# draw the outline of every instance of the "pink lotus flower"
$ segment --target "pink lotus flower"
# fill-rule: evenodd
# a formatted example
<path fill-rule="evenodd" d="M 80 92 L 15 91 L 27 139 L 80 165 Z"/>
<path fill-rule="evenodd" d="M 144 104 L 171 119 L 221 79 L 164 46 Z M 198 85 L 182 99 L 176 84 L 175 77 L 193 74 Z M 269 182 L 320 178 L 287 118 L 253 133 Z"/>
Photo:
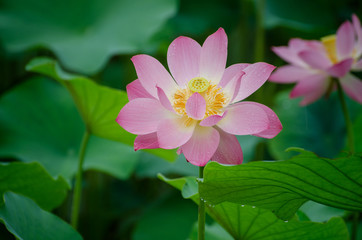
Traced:
<path fill-rule="evenodd" d="M 210 160 L 226 164 L 240 164 L 242 160 L 242 151 L 237 139 L 233 134 L 246 135 L 250 134 L 266 138 L 271 138 L 277 135 L 282 129 L 281 123 L 275 113 L 269 108 L 261 104 L 253 102 L 239 102 L 257 90 L 267 79 L 275 67 L 266 63 L 244 64 L 236 64 L 225 69 L 227 54 L 227 36 L 221 27 L 218 31 L 208 37 L 202 46 L 192 39 L 187 37 L 180 37 L 174 40 L 168 48 L 167 59 L 169 68 L 172 75 L 153 57 L 146 55 L 137 55 L 132 58 L 138 78 L 127 86 L 127 91 L 130 102 L 123 107 L 116 120 L 123 128 L 132 133 L 137 135 L 134 145 L 135 150 L 158 148 L 170 149 L 179 148 L 177 153 L 183 153 L 189 162 L 198 166 L 203 166 Z"/>
<path fill-rule="evenodd" d="M 274 47 L 271 49 L 279 56 L 290 64 L 279 68 L 271 76 L 269 80 L 273 82 L 282 83 L 290 83 L 297 82 L 296 86 L 292 91 L 290 95 L 291 98 L 303 96 L 304 97 L 300 104 L 305 105 L 312 103 L 328 92 L 328 89 L 333 89 L 333 83 L 331 77 L 338 78 L 344 91 L 353 99 L 362 104 L 362 81 L 349 72 L 352 71 L 362 71 L 362 30 L 360 22 L 357 16 L 353 15 L 352 18 L 353 23 L 346 21 L 339 28 L 336 35 L 328 36 L 319 41 L 296 39 L 290 39 L 288 46 Z"/>

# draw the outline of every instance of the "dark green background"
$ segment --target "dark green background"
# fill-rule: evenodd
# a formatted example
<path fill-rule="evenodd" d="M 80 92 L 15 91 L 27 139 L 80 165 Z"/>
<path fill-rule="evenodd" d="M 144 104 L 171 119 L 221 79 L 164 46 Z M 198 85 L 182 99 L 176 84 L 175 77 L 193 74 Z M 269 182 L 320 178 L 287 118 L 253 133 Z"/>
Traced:
<path fill-rule="evenodd" d="M 326 35 L 333 34 L 344 20 L 350 20 L 353 13 L 362 18 L 362 2 L 358 0 L 308 0 L 302 1 L 280 0 L 210 0 L 206 1 L 184 0 L 90 0 L 0 0 L 0 162 L 40 162 L 53 177 L 59 173 L 70 184 L 75 170 L 78 149 L 84 126 L 67 90 L 53 80 L 25 71 L 25 66 L 32 58 L 45 56 L 56 59 L 66 71 L 85 75 L 101 85 L 124 90 L 126 85 L 137 77 L 130 59 L 135 54 L 144 53 L 152 55 L 166 65 L 167 46 L 179 35 L 189 36 L 201 43 L 221 26 L 225 29 L 229 39 L 228 64 L 263 61 L 279 66 L 286 64 L 270 50 L 272 46 L 286 45 L 291 38 L 319 39 Z M 146 152 L 134 152 L 130 146 L 93 136 L 88 150 L 94 159 L 88 159 L 83 185 L 83 198 L 80 219 L 80 232 L 84 239 L 185 239 L 190 236 L 196 219 L 196 205 L 182 198 L 179 193 L 156 178 L 159 171 L 170 177 L 196 175 L 198 171 L 181 156 L 172 163 Z M 249 98 L 273 108 L 280 118 L 284 129 L 274 140 L 268 140 L 244 135 L 238 139 L 243 149 L 245 162 L 260 160 L 284 160 L 292 155 L 283 151 L 289 147 L 301 147 L 325 157 L 334 158 L 345 148 L 345 128 L 338 100 L 335 95 L 303 108 L 298 106 L 299 99 L 289 100 L 288 94 L 292 86 L 267 83 Z M 322 221 L 328 220 L 333 215 L 343 215 L 343 212 L 332 209 L 318 208 L 313 205 L 308 212 L 308 207 L 303 210 L 312 219 L 320 210 L 317 220 Z M 348 100 L 354 123 L 357 141 L 361 139 L 362 120 L 361 105 Z M 69 222 L 71 196 L 72 191 L 68 190 L 67 198 L 52 212 Z M 4 226 L 0 223 L 0 239 L 14 239 Z M 362 151 L 361 146 L 356 144 L 357 151 Z"/>

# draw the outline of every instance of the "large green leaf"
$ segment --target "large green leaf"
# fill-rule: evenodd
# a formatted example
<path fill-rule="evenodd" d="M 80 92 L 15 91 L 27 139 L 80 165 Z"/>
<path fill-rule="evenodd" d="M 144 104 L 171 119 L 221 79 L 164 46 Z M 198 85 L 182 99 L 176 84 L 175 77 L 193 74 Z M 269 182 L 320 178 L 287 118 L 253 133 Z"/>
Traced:
<path fill-rule="evenodd" d="M 214 216 L 219 223 L 232 234 L 235 239 L 252 240 L 257 239 L 268 240 L 291 239 L 302 240 L 306 239 L 311 240 L 329 239 L 338 240 L 348 240 L 348 230 L 342 218 L 333 218 L 324 224 L 309 222 L 302 222 L 295 220 L 288 221 L 286 222 L 277 218 L 271 211 L 266 210 L 247 205 L 243 206 L 235 203 L 224 202 L 214 207 L 213 210 L 209 210 L 211 216 Z"/>
<path fill-rule="evenodd" d="M 310 105 L 303 107 L 299 106 L 300 99 L 289 99 L 289 92 L 283 92 L 277 95 L 276 102 L 274 109 L 283 124 L 283 131 L 274 138 L 268 141 L 270 151 L 275 159 L 287 159 L 294 155 L 294 152 L 289 152 L 283 151 L 291 146 L 303 148 L 324 157 L 332 158 L 337 156 L 344 147 L 346 138 L 346 130 L 340 103 L 337 94 L 333 94 L 327 99 L 322 99 Z M 359 104 L 352 101 L 346 98 L 351 114 L 352 120 L 362 109 Z"/>
<path fill-rule="evenodd" d="M 10 192 L 6 192 L 4 195 L 5 204 L 0 209 L 0 218 L 4 223 L 10 232 L 19 239 L 34 240 L 45 239 L 58 240 L 62 240 L 66 239 L 71 240 L 81 240 L 82 238 L 71 226 L 53 214 L 43 210 L 32 200 L 23 196 Z"/>
<path fill-rule="evenodd" d="M 39 163 L 24 163 L 15 162 L 11 163 L 1 163 L 0 166 L 0 206 L 2 202 L 2 195 L 7 191 L 12 191 L 29 197 L 35 201 L 39 206 L 46 210 L 50 210 L 60 205 L 66 196 L 69 188 L 67 183 L 61 176 L 57 179 L 53 179 Z"/>
<path fill-rule="evenodd" d="M 85 128 L 80 117 L 68 92 L 61 86 L 55 82 L 47 79 L 37 78 L 25 82 L 3 96 L 0 100 L 0 156 L 5 157 L 14 157 L 26 162 L 40 162 L 52 176 L 56 176 L 61 175 L 69 181 L 76 171 L 77 167 L 78 153 L 82 136 Z M 133 171 L 138 161 L 139 153 L 135 153 L 132 148 L 121 143 L 108 140 L 93 136 L 92 135 L 89 141 L 85 158 L 84 169 L 94 169 L 103 171 L 121 179 L 127 178 Z"/>
<path fill-rule="evenodd" d="M 295 219 L 288 221 L 284 221 L 277 218 L 271 211 L 253 206 L 244 205 L 228 202 L 224 202 L 214 206 L 211 202 L 206 202 L 206 212 L 236 239 L 249 240 L 254 240 L 258 239 L 267 240 L 292 239 L 300 240 L 304 239 L 313 240 L 325 239 L 342 240 L 348 239 L 348 231 L 344 222 L 341 218 L 333 218 L 326 223 L 300 222 Z M 195 203 L 199 203 L 198 196 L 196 178 L 192 177 L 173 179 L 168 179 L 159 174 L 159 178 L 182 191 L 183 197 L 192 199 Z"/>
<path fill-rule="evenodd" d="M 55 79 L 64 85 L 69 90 L 86 125 L 87 129 L 93 134 L 100 137 L 133 145 L 135 136 L 132 134 L 126 131 L 117 124 L 115 120 L 120 110 L 128 101 L 127 94 L 123 91 L 96 84 L 91 80 L 82 76 L 73 75 L 63 71 L 57 62 L 48 58 L 38 58 L 31 61 L 27 66 L 27 70 L 40 73 Z M 176 158 L 176 154 L 174 150 L 168 150 L 159 149 L 155 150 L 148 150 L 148 151 L 171 161 Z"/>
<path fill-rule="evenodd" d="M 43 74 L 55 79 L 65 86 L 70 92 L 79 111 L 87 127 L 91 133 L 97 136 L 126 143 L 131 145 L 134 140 L 134 136 L 121 128 L 116 122 L 115 120 L 120 110 L 128 101 L 127 94 L 123 91 L 99 85 L 86 77 L 69 74 L 63 71 L 57 62 L 48 58 L 36 58 L 29 63 L 26 68 L 27 70 Z"/>
<path fill-rule="evenodd" d="M 342 209 L 354 211 L 362 211 L 362 175 L 360 174 L 362 167 L 362 160 L 360 156 L 356 156 L 344 157 L 334 160 L 318 157 L 314 154 L 300 149 L 301 154 L 287 161 L 273 162 L 256 162 L 235 166 L 225 166 L 212 162 L 206 166 L 204 174 L 204 180 L 201 186 L 201 195 L 207 200 L 215 204 L 226 201 L 242 204 L 248 204 L 275 211 L 276 215 L 281 218 L 286 220 L 291 218 L 301 205 L 308 200 L 312 200 L 319 203 Z"/>
<path fill-rule="evenodd" d="M 112 55 L 124 53 L 134 53 L 143 49 L 152 36 L 176 11 L 177 0 L 139 0 L 135 1 L 131 0 L 80 0 L 76 1 L 68 0 L 57 1 L 39 0 L 3 0 L 0 15 L 0 33 L 1 39 L 7 51 L 17 53 L 34 47 L 41 46 L 51 49 L 66 67 L 76 72 L 91 73 L 98 72 Z"/>

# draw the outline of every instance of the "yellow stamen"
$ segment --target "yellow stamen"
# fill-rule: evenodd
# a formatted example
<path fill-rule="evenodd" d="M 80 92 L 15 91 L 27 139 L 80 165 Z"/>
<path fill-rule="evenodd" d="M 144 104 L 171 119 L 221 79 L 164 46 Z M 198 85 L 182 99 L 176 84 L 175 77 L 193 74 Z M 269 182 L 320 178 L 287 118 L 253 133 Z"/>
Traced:
<path fill-rule="evenodd" d="M 221 87 L 217 87 L 216 85 L 211 85 L 208 89 L 205 95 L 206 107 L 206 109 L 205 118 L 211 116 L 211 115 L 220 114 L 223 112 L 222 109 L 227 103 L 229 100 L 221 90 Z"/>
<path fill-rule="evenodd" d="M 219 114 L 223 114 L 223 107 L 227 105 L 230 100 L 224 93 L 221 88 L 216 85 L 210 85 L 206 79 L 202 78 L 195 78 L 189 81 L 188 88 L 184 89 L 178 89 L 173 96 L 172 104 L 174 109 L 176 113 L 184 117 L 184 122 L 185 126 L 190 126 L 193 119 L 188 117 L 186 111 L 186 103 L 189 97 L 195 92 L 201 91 L 200 94 L 204 97 L 206 104 L 206 110 L 204 118 L 206 118 L 212 115 Z M 195 79 L 199 79 L 207 81 L 207 87 L 205 90 L 203 86 L 195 90 L 196 89 L 189 86 L 194 84 L 189 84 Z"/>
<path fill-rule="evenodd" d="M 194 92 L 198 92 L 200 93 L 206 91 L 210 85 L 209 81 L 208 81 L 204 78 L 200 77 L 196 77 L 196 78 L 191 79 L 188 84 L 189 89 Z"/>
<path fill-rule="evenodd" d="M 187 115 L 186 110 L 186 103 L 188 99 L 192 94 L 192 92 L 188 89 L 180 89 L 176 91 L 176 92 L 173 96 L 173 107 L 174 109 L 178 114 L 183 116 Z"/>
<path fill-rule="evenodd" d="M 185 127 L 189 127 L 193 122 L 194 120 L 193 119 L 186 116 L 183 116 L 182 121 L 183 119 L 183 123 Z"/>
<path fill-rule="evenodd" d="M 332 62 L 333 64 L 338 62 L 336 47 L 336 35 L 331 35 L 321 38 L 322 43 L 324 46 L 327 52 L 327 54 L 329 58 Z"/>

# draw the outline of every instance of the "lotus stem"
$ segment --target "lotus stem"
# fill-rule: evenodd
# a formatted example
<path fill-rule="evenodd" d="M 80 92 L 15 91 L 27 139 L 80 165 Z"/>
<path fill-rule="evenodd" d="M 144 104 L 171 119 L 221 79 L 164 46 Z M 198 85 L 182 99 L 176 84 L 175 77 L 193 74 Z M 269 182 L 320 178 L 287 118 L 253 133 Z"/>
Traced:
<path fill-rule="evenodd" d="M 340 83 L 338 79 L 334 79 L 337 85 L 337 87 L 339 98 L 344 116 L 347 132 L 348 142 L 349 150 L 351 154 L 354 154 L 355 150 L 354 143 L 354 138 L 352 124 L 351 120 L 346 103 L 344 93 Z"/>
<path fill-rule="evenodd" d="M 78 168 L 75 183 L 73 195 L 72 207 L 71 224 L 74 229 L 77 229 L 78 226 L 79 212 L 81 198 L 82 186 L 82 182 L 83 164 L 86 150 L 90 135 L 88 130 L 86 130 L 83 136 L 83 137 L 80 149 L 78 164 Z"/>
<path fill-rule="evenodd" d="M 198 240 L 204 240 L 205 238 L 205 203 L 199 194 L 199 199 L 198 218 Z M 203 177 L 203 173 L 204 167 L 199 167 L 199 178 L 202 179 Z M 200 183 L 198 186 L 199 191 L 198 191 L 200 195 Z"/>

